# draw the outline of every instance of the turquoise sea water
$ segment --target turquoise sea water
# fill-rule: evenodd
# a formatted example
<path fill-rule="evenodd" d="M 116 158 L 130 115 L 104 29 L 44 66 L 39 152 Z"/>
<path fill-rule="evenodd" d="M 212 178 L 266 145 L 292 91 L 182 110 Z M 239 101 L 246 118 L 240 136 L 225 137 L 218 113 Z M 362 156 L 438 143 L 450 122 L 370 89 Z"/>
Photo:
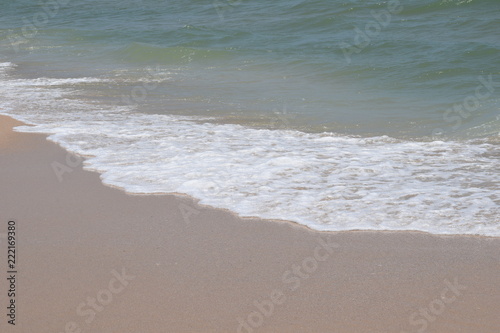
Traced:
<path fill-rule="evenodd" d="M 23 129 L 53 134 L 52 139 L 73 151 L 92 156 L 87 167 L 101 171 L 104 181 L 138 193 L 185 192 L 212 206 L 231 209 L 242 215 L 292 220 L 320 230 L 380 229 L 500 235 L 498 202 L 500 109 L 500 3 L 494 0 L 352 1 L 265 1 L 261 0 L 173 1 L 99 1 L 1 1 L 0 40 L 0 111 L 39 126 Z"/>

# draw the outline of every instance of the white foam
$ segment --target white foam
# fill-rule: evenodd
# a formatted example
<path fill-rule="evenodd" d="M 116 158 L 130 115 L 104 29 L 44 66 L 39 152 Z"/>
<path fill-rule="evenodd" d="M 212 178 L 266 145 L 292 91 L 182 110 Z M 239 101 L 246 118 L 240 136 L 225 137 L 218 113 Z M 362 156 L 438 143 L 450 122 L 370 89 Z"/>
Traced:
<path fill-rule="evenodd" d="M 0 62 L 0 68 L 10 68 L 15 67 L 15 64 L 14 64 L 10 62 Z"/>
<path fill-rule="evenodd" d="M 8 72 L 16 67 L 16 65 L 10 62 L 0 62 L 0 77 L 5 77 L 5 76 Z"/>
<path fill-rule="evenodd" d="M 498 146 L 486 143 L 440 142 L 416 142 L 396 140 L 387 137 L 367 138 L 348 137 L 331 134 L 308 134 L 296 131 L 258 130 L 235 125 L 201 124 L 190 121 L 185 117 L 140 114 L 127 107 L 104 109 L 73 99 L 66 98 L 67 90 L 60 87 L 44 88 L 34 80 L 22 83 L 18 80 L 5 82 L 0 89 L 0 102 L 5 113 L 37 126 L 21 127 L 21 131 L 51 133 L 50 138 L 71 151 L 92 156 L 86 162 L 86 168 L 100 171 L 104 183 L 121 187 L 132 193 L 184 193 L 199 199 L 201 203 L 234 211 L 241 215 L 294 221 L 318 230 L 418 230 L 440 234 L 472 234 L 500 236 Z"/>
<path fill-rule="evenodd" d="M 110 81 L 102 79 L 89 77 L 77 78 L 66 78 L 62 79 L 48 78 L 42 78 L 44 77 L 30 80 L 12 80 L 11 82 L 19 86 L 63 86 L 79 84 L 88 83 L 105 82 Z"/>

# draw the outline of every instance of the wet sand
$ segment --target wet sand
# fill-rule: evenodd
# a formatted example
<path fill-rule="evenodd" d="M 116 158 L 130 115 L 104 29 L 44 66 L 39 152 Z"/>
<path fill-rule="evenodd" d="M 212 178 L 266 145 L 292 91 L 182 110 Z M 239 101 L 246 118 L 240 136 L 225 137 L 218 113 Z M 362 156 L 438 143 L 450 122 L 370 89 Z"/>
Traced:
<path fill-rule="evenodd" d="M 417 232 L 316 232 L 293 223 L 240 218 L 230 212 L 197 205 L 196 201 L 188 197 L 169 195 L 129 195 L 121 190 L 103 185 L 97 173 L 83 170 L 81 161 L 41 135 L 11 132 L 11 127 L 21 123 L 0 115 L 0 259 L 3 276 L 7 276 L 7 221 L 16 221 L 16 326 L 7 323 L 8 281 L 3 277 L 0 282 L 1 332 L 262 332 L 458 332 L 491 333 L 500 332 L 500 239 L 476 236 L 438 236 Z"/>

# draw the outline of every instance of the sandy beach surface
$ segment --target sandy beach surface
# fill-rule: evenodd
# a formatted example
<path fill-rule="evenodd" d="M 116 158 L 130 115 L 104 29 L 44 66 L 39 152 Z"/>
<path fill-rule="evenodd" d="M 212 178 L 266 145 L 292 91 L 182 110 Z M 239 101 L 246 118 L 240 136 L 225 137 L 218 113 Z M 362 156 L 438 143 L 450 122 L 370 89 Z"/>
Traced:
<path fill-rule="evenodd" d="M 1 264 L 0 299 L 0 332 L 121 332 L 384 332 L 447 332 L 500 333 L 500 239 L 469 236 L 438 236 L 417 232 L 375 232 L 359 231 L 336 233 L 315 232 L 292 223 L 240 218 L 229 212 L 198 205 L 188 197 L 169 195 L 130 195 L 102 184 L 98 173 L 82 170 L 83 160 L 70 154 L 41 135 L 12 132 L 11 128 L 22 123 L 0 116 L 0 260 Z M 6 296 L 12 285 L 7 272 L 7 221 L 14 221 L 16 249 L 15 297 Z M 15 299 L 15 325 L 9 324 L 9 301 Z"/>

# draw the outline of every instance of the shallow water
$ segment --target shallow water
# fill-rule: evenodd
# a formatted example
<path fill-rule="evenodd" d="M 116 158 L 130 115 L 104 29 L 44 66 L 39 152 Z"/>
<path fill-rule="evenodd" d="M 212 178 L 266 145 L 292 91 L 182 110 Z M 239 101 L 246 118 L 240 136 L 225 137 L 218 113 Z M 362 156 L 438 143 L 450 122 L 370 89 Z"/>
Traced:
<path fill-rule="evenodd" d="M 51 138 L 70 150 L 92 156 L 86 167 L 100 171 L 105 182 L 138 193 L 176 192 L 189 194 L 212 206 L 230 209 L 242 215 L 292 220 L 320 230 L 417 230 L 448 234 L 500 235 L 499 216 L 499 163 L 500 19 L 500 7 L 496 1 L 422 1 L 418 2 L 370 1 L 290 1 L 271 4 L 263 1 L 99 1 L 62 1 L 55 5 L 33 5 L 29 1 L 1 4 L 5 16 L 0 25 L 0 105 L 2 112 L 36 125 L 22 130 L 53 134 Z"/>

